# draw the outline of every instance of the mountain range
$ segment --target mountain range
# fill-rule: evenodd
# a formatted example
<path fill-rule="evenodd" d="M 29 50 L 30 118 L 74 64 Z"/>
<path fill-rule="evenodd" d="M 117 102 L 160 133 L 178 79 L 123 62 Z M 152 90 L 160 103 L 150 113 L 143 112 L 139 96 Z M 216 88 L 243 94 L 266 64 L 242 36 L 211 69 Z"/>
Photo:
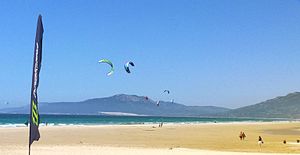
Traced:
<path fill-rule="evenodd" d="M 39 105 L 39 112 L 42 114 L 66 114 L 89 115 L 96 115 L 100 114 L 104 115 L 115 114 L 134 115 L 163 116 L 209 116 L 228 111 L 230 109 L 220 107 L 210 106 L 186 106 L 181 104 L 169 102 L 160 101 L 159 106 L 156 105 L 156 102 L 143 96 L 120 94 L 109 97 L 101 98 L 96 98 L 83 101 L 79 102 L 57 102 L 51 103 L 41 102 Z M 25 107 L 13 108 L 4 109 L 0 110 L 1 113 L 14 113 L 18 114 L 23 113 L 29 113 L 29 106 Z"/>
<path fill-rule="evenodd" d="M 291 93 L 285 96 L 281 96 L 268 100 L 252 105 L 234 109 L 212 106 L 187 106 L 182 104 L 170 102 L 160 101 L 160 106 L 156 106 L 156 102 L 143 96 L 120 94 L 109 97 L 101 98 L 95 98 L 77 102 L 52 102 L 54 103 L 42 102 L 39 105 L 39 110 L 40 114 L 65 114 L 88 115 L 125 115 L 134 116 L 138 115 L 147 116 L 160 116 L 185 117 L 189 116 L 198 117 L 242 117 L 265 118 L 300 118 L 300 92 L 294 92 L 296 93 Z M 0 109 L 0 113 L 11 113 L 20 114 L 29 112 L 29 106 L 24 106 L 24 107 Z"/>

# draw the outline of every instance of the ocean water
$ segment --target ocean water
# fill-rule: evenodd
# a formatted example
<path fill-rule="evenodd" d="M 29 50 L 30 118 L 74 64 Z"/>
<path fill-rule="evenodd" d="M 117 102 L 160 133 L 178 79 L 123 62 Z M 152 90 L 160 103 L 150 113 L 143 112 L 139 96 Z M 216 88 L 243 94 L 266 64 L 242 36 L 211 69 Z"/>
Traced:
<path fill-rule="evenodd" d="M 54 126 L 75 125 L 115 125 L 138 124 L 155 124 L 160 122 L 169 123 L 179 124 L 198 123 L 216 123 L 237 122 L 263 122 L 282 121 L 286 120 L 268 119 L 246 118 L 215 118 L 193 117 L 165 117 L 143 116 L 113 116 L 91 115 L 40 115 L 41 126 L 48 125 Z M 29 116 L 28 114 L 0 114 L 0 127 L 22 127 L 26 126 L 25 123 L 28 120 Z"/>

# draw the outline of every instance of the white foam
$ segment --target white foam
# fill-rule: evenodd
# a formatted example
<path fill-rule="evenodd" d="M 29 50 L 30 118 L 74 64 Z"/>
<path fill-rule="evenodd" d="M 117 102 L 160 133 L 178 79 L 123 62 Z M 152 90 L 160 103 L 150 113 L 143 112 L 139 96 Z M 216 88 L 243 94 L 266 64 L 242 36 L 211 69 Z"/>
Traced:
<path fill-rule="evenodd" d="M 0 128 L 4 127 L 2 128 L 11 127 L 26 127 L 26 125 L 24 124 L 2 124 L 1 123 Z"/>

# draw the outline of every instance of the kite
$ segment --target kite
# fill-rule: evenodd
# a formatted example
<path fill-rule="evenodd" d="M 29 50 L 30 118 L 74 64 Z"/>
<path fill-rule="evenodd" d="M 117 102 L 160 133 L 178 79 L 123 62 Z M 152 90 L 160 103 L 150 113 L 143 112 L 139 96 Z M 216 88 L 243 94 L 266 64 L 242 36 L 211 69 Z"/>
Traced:
<path fill-rule="evenodd" d="M 114 69 L 113 65 L 111 61 L 107 59 L 102 59 L 97 62 L 101 63 L 105 63 L 111 66 L 111 68 L 109 72 L 106 74 L 109 76 L 114 73 Z"/>
<path fill-rule="evenodd" d="M 133 62 L 130 61 L 128 62 L 124 65 L 125 70 L 127 73 L 131 73 L 130 68 L 129 70 L 129 65 L 133 66 L 134 67 L 135 66 Z"/>

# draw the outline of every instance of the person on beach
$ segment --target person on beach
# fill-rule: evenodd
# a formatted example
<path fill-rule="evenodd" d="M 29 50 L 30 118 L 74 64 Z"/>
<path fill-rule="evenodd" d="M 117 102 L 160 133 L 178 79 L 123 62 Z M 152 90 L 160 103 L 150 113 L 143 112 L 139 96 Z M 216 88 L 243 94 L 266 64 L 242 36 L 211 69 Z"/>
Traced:
<path fill-rule="evenodd" d="M 242 132 L 242 140 L 244 140 L 246 136 L 244 132 Z"/>
<path fill-rule="evenodd" d="M 243 132 L 241 131 L 239 135 L 240 140 L 242 140 L 243 137 L 241 136 L 243 136 Z"/>
<path fill-rule="evenodd" d="M 258 145 L 261 147 L 262 144 L 264 143 L 262 138 L 263 137 L 259 136 L 258 141 Z"/>

